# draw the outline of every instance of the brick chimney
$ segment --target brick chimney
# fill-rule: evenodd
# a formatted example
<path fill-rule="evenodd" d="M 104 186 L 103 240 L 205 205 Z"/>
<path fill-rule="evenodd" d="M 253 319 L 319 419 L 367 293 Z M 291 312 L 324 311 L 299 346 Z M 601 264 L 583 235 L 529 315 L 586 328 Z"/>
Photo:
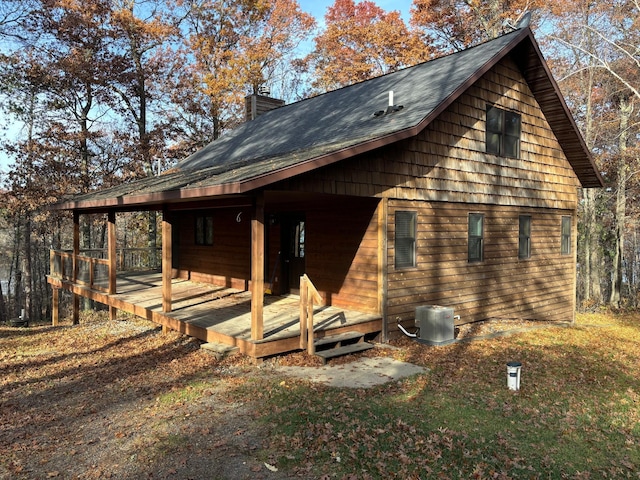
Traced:
<path fill-rule="evenodd" d="M 252 94 L 245 97 L 245 121 L 253 120 L 262 114 L 270 110 L 283 106 L 286 101 L 274 98 L 269 96 L 269 90 L 261 87 L 260 94 Z"/>

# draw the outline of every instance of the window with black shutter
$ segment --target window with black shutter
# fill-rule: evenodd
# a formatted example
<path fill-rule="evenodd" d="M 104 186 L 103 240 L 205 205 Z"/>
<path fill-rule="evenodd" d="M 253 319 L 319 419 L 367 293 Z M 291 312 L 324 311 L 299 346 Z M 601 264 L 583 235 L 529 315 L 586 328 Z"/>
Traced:
<path fill-rule="evenodd" d="M 561 235 L 561 254 L 566 255 L 571 254 L 571 217 L 567 216 L 562 216 Z"/>

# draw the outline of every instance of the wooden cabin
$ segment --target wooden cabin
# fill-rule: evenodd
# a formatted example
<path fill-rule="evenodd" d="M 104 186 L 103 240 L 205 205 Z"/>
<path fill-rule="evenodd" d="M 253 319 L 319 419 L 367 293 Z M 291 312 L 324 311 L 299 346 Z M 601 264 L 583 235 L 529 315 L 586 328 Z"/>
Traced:
<path fill-rule="evenodd" d="M 205 340 L 233 346 L 256 358 L 310 346 L 318 338 L 355 331 L 384 341 L 399 334 L 398 323 L 411 327 L 418 306 L 439 305 L 454 308 L 457 324 L 498 317 L 570 321 L 575 315 L 578 188 L 602 187 L 601 178 L 528 26 L 483 44 L 406 69 L 285 106 L 264 97 L 247 99 L 251 120 L 180 162 L 172 172 L 77 197 L 56 207 L 74 211 L 76 233 L 72 252 L 52 252 L 51 282 L 56 305 L 59 288 L 98 301 L 114 309 L 126 310 Z M 117 271 L 115 225 L 119 211 L 162 211 L 162 270 L 141 280 Z M 107 213 L 109 226 L 109 252 L 103 260 L 86 259 L 78 249 L 78 220 L 81 214 Z M 104 284 L 78 276 L 78 264 L 106 270 Z"/>

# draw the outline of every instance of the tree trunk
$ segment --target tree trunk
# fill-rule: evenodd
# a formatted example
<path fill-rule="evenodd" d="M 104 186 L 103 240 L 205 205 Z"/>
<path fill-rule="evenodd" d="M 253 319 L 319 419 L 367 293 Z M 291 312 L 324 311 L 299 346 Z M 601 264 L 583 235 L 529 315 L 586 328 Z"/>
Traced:
<path fill-rule="evenodd" d="M 595 306 L 600 305 L 603 301 L 603 296 L 601 282 L 604 272 L 604 264 L 601 253 L 601 249 L 599 239 L 599 225 L 596 214 L 599 192 L 594 189 L 583 189 L 583 215 L 582 219 L 583 227 L 583 240 L 582 249 L 584 253 L 584 261 L 582 262 L 583 272 L 583 283 L 582 302 L 583 306 Z"/>
<path fill-rule="evenodd" d="M 583 189 L 583 210 L 582 223 L 583 241 L 579 248 L 579 258 L 583 258 L 582 267 L 582 306 L 597 306 L 603 303 L 603 294 L 600 280 L 604 277 L 604 266 L 599 239 L 599 231 L 600 227 L 597 217 L 597 210 L 599 199 L 599 192 L 594 189 Z M 593 147 L 594 128 L 593 121 L 591 95 L 586 95 L 586 109 L 584 130 L 585 140 L 591 151 Z M 589 69 L 583 80 L 585 84 L 584 91 L 591 92 L 595 83 L 593 69 Z"/>
<path fill-rule="evenodd" d="M 33 317 L 32 307 L 33 303 L 32 295 L 33 291 L 32 268 L 33 264 L 32 259 L 31 236 L 31 220 L 28 215 L 25 220 L 24 250 L 23 263 L 24 298 L 24 303 L 18 307 L 20 308 L 24 308 L 27 319 L 31 320 Z"/>
<path fill-rule="evenodd" d="M 621 306 L 622 294 L 624 247 L 624 239 L 626 215 L 626 187 L 628 171 L 627 160 L 627 148 L 629 120 L 633 110 L 633 104 L 626 99 L 621 99 L 619 108 L 620 120 L 619 155 L 617 169 L 617 179 L 618 183 L 616 193 L 616 198 L 614 224 L 615 244 L 612 277 L 612 285 L 610 301 L 611 306 L 618 308 Z"/>
<path fill-rule="evenodd" d="M 0 280 L 0 323 L 4 324 L 8 321 L 8 317 L 5 300 L 3 291 L 2 287 L 2 283 Z"/>

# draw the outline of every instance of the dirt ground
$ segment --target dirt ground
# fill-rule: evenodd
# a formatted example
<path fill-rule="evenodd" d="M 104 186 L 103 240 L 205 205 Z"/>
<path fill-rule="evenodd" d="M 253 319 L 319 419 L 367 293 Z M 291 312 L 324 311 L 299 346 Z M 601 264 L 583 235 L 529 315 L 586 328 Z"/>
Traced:
<path fill-rule="evenodd" d="M 277 376 L 276 365 L 312 366 L 320 363 L 300 352 L 256 365 L 241 355 L 219 360 L 202 350 L 198 341 L 175 333 L 162 334 L 156 326 L 145 321 L 133 319 L 111 321 L 95 316 L 86 318 L 78 326 L 15 328 L 0 326 L 0 479 L 90 479 L 107 478 L 130 479 L 258 479 L 316 478 L 310 469 L 300 468 L 293 472 L 279 471 L 277 453 L 270 452 L 268 427 L 258 421 L 261 413 L 260 398 L 245 398 L 240 394 L 243 384 L 258 376 Z M 509 328 L 528 327 L 527 323 L 493 321 L 462 328 L 457 333 L 460 339 L 500 333 Z M 344 357 L 333 362 L 352 362 L 355 357 Z M 375 348 L 364 355 L 377 355 Z"/>

